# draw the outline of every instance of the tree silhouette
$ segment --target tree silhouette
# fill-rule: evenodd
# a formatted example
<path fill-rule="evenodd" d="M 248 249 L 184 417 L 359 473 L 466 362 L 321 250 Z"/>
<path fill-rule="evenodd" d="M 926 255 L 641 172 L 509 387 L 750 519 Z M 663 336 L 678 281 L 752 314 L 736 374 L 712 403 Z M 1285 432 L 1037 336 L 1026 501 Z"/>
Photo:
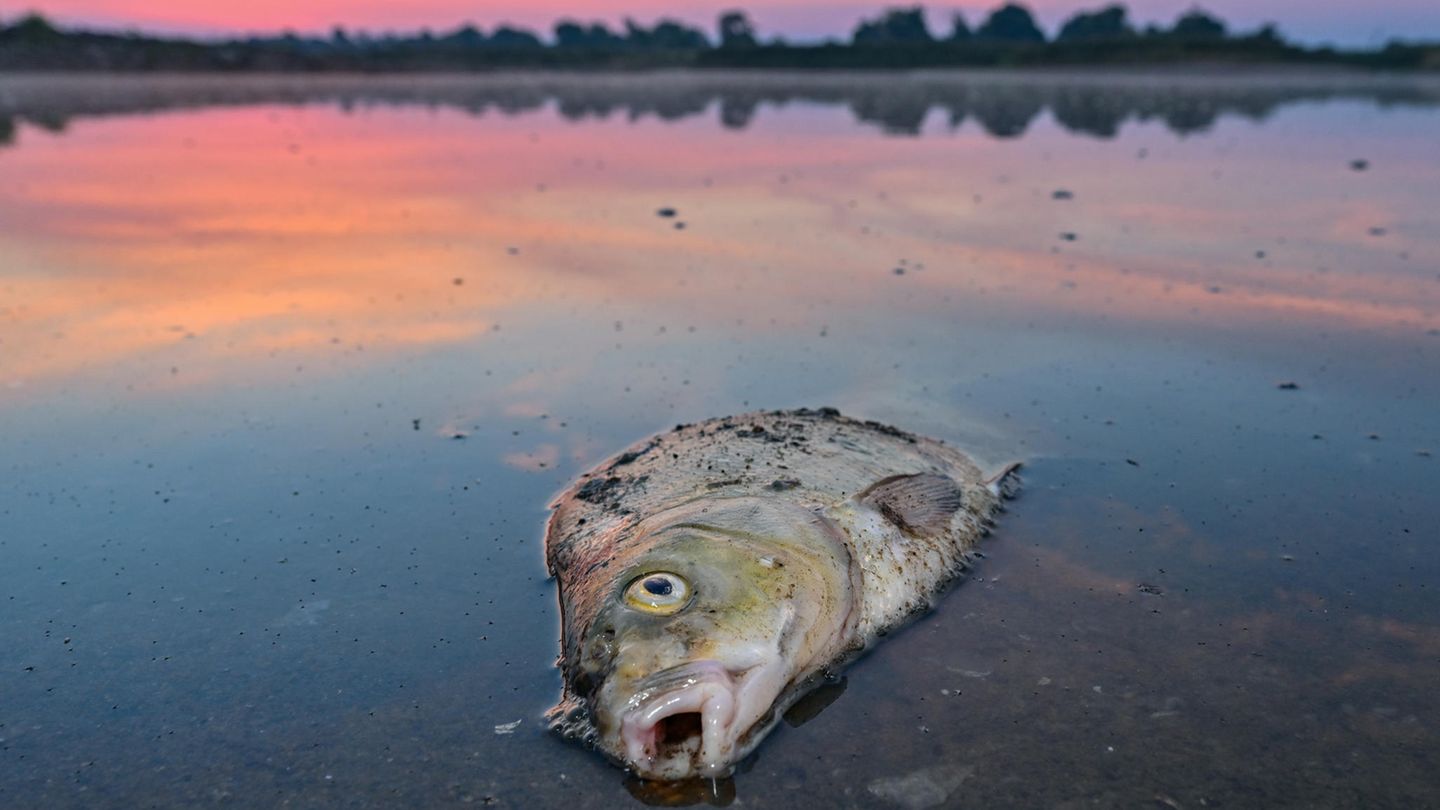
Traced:
<path fill-rule="evenodd" d="M 957 12 L 952 15 L 952 29 L 950 37 L 950 41 L 955 42 L 966 42 L 972 39 L 973 34 L 964 18 L 963 13 Z"/>
<path fill-rule="evenodd" d="M 1178 18 L 1171 31 L 1172 35 L 1186 39 L 1201 40 L 1218 40 L 1224 38 L 1227 31 L 1226 26 L 1222 21 L 1198 8 L 1193 8 Z"/>
<path fill-rule="evenodd" d="M 928 29 L 921 6 L 906 8 L 889 8 L 876 20 L 862 20 L 855 30 L 852 39 L 854 44 L 932 43 L 933 39 Z"/>
<path fill-rule="evenodd" d="M 1017 43 L 1044 43 L 1047 39 L 1035 22 L 1029 10 L 1023 6 L 1016 4 L 1008 4 L 994 10 L 976 32 L 976 39 Z"/>
<path fill-rule="evenodd" d="M 373 36 L 337 28 L 325 33 L 254 36 L 209 41 L 57 28 L 36 14 L 0 23 L 0 71 L 247 71 L 344 72 L 483 70 L 505 67 L 573 69 L 584 65 L 617 69 L 696 68 L 826 69 L 927 68 L 955 66 L 1064 66 L 1090 63 L 1173 64 L 1200 61 L 1301 65 L 1345 65 L 1359 68 L 1420 69 L 1440 67 L 1440 44 L 1394 42 L 1382 48 L 1343 51 L 1325 47 L 1309 48 L 1287 42 L 1272 24 L 1231 36 L 1222 20 L 1193 8 L 1168 27 L 1149 26 L 1137 36 L 1117 0 L 1091 0 L 1109 4 L 1076 14 L 1064 23 L 1052 47 L 1026 7 L 1013 2 L 994 10 L 974 32 L 960 15 L 953 16 L 938 45 L 919 6 L 892 7 L 862 22 L 853 33 L 853 42 L 790 45 L 775 37 L 760 44 L 747 13 L 735 8 L 718 16 L 718 37 L 670 19 L 646 27 L 629 20 L 622 31 L 571 19 L 558 21 L 544 43 L 531 31 L 504 25 L 489 34 L 468 24 L 446 32 L 385 33 Z M 890 110 L 897 105 L 885 100 L 873 108 Z M 908 112 L 893 119 L 910 127 Z"/>
<path fill-rule="evenodd" d="M 471 24 L 466 24 L 446 37 L 447 41 L 462 47 L 478 47 L 486 44 L 486 37 L 477 27 Z"/>
<path fill-rule="evenodd" d="M 1259 29 L 1248 37 L 1253 43 L 1269 47 L 1283 47 L 1284 40 L 1276 24 L 1272 22 L 1267 22 Z"/>
<path fill-rule="evenodd" d="M 8 28 L 7 34 L 21 41 L 34 42 L 57 39 L 63 35 L 44 17 L 37 13 L 30 13 L 19 19 Z"/>
<path fill-rule="evenodd" d="M 598 49 L 612 49 L 625 45 L 624 39 L 608 29 L 603 23 L 592 23 L 587 25 L 571 20 L 563 20 L 554 25 L 555 43 L 560 47 Z"/>
<path fill-rule="evenodd" d="M 523 29 L 503 25 L 497 28 L 489 38 L 489 43 L 497 47 L 515 49 L 540 48 L 543 44 L 535 34 Z"/>
<path fill-rule="evenodd" d="M 718 22 L 720 48 L 751 48 L 757 44 L 754 27 L 744 11 L 732 10 L 721 13 Z"/>
<path fill-rule="evenodd" d="M 709 47 L 710 43 L 702 31 L 673 20 L 663 19 L 656 23 L 653 29 L 647 29 L 627 18 L 625 22 L 627 31 L 626 38 L 629 44 L 633 47 L 667 50 L 702 50 Z"/>
<path fill-rule="evenodd" d="M 1127 9 L 1120 5 L 1111 5 L 1096 11 L 1077 13 L 1064 23 L 1057 37 L 1058 41 L 1080 41 L 1113 40 L 1133 36 L 1134 32 L 1127 20 Z"/>

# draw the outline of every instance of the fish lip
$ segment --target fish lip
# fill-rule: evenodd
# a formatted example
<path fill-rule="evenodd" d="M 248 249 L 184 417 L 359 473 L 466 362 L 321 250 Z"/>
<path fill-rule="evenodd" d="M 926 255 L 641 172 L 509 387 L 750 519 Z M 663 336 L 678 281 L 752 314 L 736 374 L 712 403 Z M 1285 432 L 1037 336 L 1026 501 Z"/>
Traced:
<path fill-rule="evenodd" d="M 751 668 L 733 672 L 717 661 L 703 660 L 661 670 L 646 679 L 621 716 L 620 741 L 626 763 L 642 777 L 673 780 L 698 775 L 717 777 L 725 774 L 731 766 L 729 754 L 734 747 L 731 732 L 739 705 L 738 682 Z M 698 745 L 692 740 L 682 741 L 679 746 L 667 751 L 661 749 L 658 728 L 666 718 L 685 713 L 698 713 L 701 717 Z"/>
<path fill-rule="evenodd" d="M 735 670 L 727 667 L 718 661 L 710 659 L 697 660 L 659 670 L 646 677 L 639 685 L 627 708 L 632 709 L 650 700 L 651 696 L 702 681 L 726 682 L 731 684 L 744 676 L 752 667 Z"/>

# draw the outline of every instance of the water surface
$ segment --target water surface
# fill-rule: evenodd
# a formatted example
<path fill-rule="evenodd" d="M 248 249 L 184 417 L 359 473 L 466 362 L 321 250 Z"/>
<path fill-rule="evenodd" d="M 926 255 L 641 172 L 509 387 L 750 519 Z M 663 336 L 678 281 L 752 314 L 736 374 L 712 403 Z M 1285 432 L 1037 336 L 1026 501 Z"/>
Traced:
<path fill-rule="evenodd" d="M 852 667 L 840 697 L 802 727 L 783 726 L 711 801 L 748 806 L 1421 806 L 1440 803 L 1440 694 L 1440 499 L 1440 83 L 1432 79 L 957 75 L 768 77 L 662 75 L 634 77 L 0 79 L 0 804 L 12 807 L 612 806 L 686 798 L 637 787 L 604 760 L 546 735 L 540 716 L 558 692 L 556 607 L 539 546 L 548 497 L 592 463 L 656 429 L 747 409 L 827 405 L 954 441 L 990 461 L 1025 459 L 1027 488 L 985 547 L 987 560 L 934 611 Z"/>

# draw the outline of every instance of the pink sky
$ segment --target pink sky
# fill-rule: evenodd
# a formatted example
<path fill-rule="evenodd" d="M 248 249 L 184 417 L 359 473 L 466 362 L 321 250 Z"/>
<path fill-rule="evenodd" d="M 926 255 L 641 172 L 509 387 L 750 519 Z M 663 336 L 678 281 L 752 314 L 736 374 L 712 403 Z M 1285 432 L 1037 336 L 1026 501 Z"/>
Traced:
<path fill-rule="evenodd" d="M 0 9 L 0 14 L 9 18 L 28 6 L 64 23 L 190 33 L 271 32 L 289 28 L 303 32 L 326 31 L 338 23 L 353 29 L 386 30 L 447 29 L 468 21 L 485 28 L 508 21 L 548 32 L 553 21 L 566 16 L 615 22 L 629 14 L 644 22 L 669 15 L 711 28 L 718 10 L 739 6 L 748 10 L 764 35 L 782 34 L 799 40 L 848 34 L 857 19 L 887 5 L 886 1 L 856 2 L 829 0 L 752 0 L 748 2 L 695 2 L 683 4 L 651 0 L 412 0 L 403 4 L 387 1 L 297 0 L 210 0 L 32 0 Z M 1435 0 L 1375 0 L 1368 2 L 1325 0 L 1209 0 L 1200 3 L 1242 29 L 1275 20 L 1287 34 L 1308 41 L 1371 44 L 1395 37 L 1440 39 L 1440 3 Z M 1029 4 L 1051 32 L 1074 10 L 1103 5 L 1107 0 L 1034 0 Z M 946 28 L 952 11 L 963 10 L 972 25 L 1001 0 L 964 1 L 927 5 L 933 29 Z M 1192 0 L 1131 0 L 1132 17 L 1140 22 L 1167 21 L 1196 3 Z"/>

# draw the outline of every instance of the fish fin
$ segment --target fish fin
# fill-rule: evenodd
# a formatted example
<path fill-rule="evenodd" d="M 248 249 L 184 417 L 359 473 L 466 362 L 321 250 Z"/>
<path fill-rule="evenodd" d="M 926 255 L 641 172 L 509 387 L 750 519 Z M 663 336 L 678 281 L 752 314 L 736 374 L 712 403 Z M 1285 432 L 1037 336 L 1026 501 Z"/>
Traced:
<path fill-rule="evenodd" d="M 1019 471 L 1022 466 L 1021 462 L 1013 462 L 1004 466 L 993 476 L 984 482 L 991 493 L 1003 500 L 1011 500 L 1018 496 L 1021 486 Z"/>
<path fill-rule="evenodd" d="M 951 517 L 963 506 L 963 493 L 958 484 L 948 477 L 934 472 L 892 476 L 878 481 L 856 496 L 856 500 L 877 510 L 890 522 L 907 534 L 917 536 L 941 533 L 948 527 Z"/>

